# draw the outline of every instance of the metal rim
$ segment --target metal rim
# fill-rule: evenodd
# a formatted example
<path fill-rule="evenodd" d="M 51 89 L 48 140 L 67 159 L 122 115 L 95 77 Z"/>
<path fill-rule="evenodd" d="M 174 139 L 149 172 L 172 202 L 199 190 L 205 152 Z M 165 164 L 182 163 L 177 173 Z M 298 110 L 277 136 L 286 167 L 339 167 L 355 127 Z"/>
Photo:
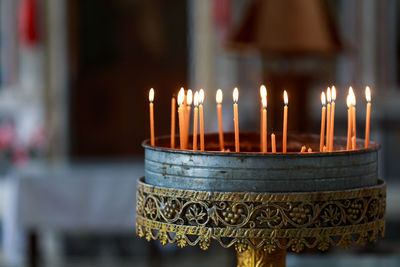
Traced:
<path fill-rule="evenodd" d="M 328 157 L 340 155 L 351 155 L 368 153 L 380 150 L 381 145 L 375 142 L 371 141 L 369 148 L 364 148 L 353 150 L 340 150 L 332 152 L 320 152 L 318 151 L 310 153 L 290 152 L 285 153 L 279 152 L 274 153 L 268 152 L 269 153 L 255 152 L 232 152 L 210 151 L 204 151 L 182 150 L 178 148 L 172 149 L 167 147 L 151 146 L 150 143 L 150 139 L 147 139 L 142 142 L 142 147 L 147 150 L 149 150 L 188 155 L 220 156 L 223 157 L 239 156 L 258 157 L 301 157 L 305 158 L 322 157 Z M 168 135 L 164 135 L 162 136 L 156 137 L 156 142 L 162 140 L 168 141 L 171 137 Z M 298 136 L 306 136 L 310 137 L 319 138 L 319 135 L 313 134 L 296 134 Z M 337 136 L 333 139 L 336 141 L 343 141 L 348 137 Z M 252 132 L 243 132 L 242 135 L 254 135 L 259 134 Z M 209 133 L 204 136 L 213 136 L 218 135 L 218 133 Z M 364 139 L 357 138 L 357 143 L 364 142 Z M 223 133 L 227 135 L 234 133 L 228 132 Z M 294 134 L 288 134 L 289 139 Z"/>

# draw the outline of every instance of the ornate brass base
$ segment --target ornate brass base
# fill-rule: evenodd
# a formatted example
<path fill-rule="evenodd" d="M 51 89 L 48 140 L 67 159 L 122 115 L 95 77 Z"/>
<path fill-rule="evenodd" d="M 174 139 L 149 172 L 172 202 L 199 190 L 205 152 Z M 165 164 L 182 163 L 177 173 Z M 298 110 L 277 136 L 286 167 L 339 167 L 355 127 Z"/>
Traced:
<path fill-rule="evenodd" d="M 286 267 L 286 249 L 277 249 L 270 253 L 261 248 L 256 249 L 250 248 L 243 252 L 237 252 L 237 266 L 240 267 Z"/>
<path fill-rule="evenodd" d="M 364 245 L 371 242 L 376 242 L 380 234 L 383 238 L 385 227 L 386 186 L 382 180 L 375 186 L 338 191 L 298 193 L 262 193 L 240 192 L 213 192 L 175 189 L 148 185 L 141 179 L 137 185 L 136 230 L 139 237 L 145 237 L 147 241 L 160 240 L 161 244 L 176 243 L 180 248 L 190 245 L 197 245 L 204 250 L 208 249 L 212 240 L 216 240 L 224 247 L 235 247 L 238 257 L 238 266 L 244 267 L 257 266 L 285 266 L 286 249 L 290 249 L 295 252 L 299 252 L 306 248 L 317 248 L 322 251 L 326 250 L 331 246 L 340 246 L 347 248 L 354 244 Z"/>

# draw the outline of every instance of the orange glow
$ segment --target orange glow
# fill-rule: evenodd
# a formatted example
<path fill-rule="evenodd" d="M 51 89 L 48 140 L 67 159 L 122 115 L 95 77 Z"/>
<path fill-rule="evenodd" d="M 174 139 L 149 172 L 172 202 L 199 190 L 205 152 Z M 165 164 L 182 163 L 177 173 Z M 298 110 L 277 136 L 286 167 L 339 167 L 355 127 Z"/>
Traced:
<path fill-rule="evenodd" d="M 369 86 L 366 86 L 365 91 L 366 100 L 367 102 L 371 102 L 371 91 Z"/>
<path fill-rule="evenodd" d="M 183 103 L 184 99 L 184 97 L 185 93 L 183 88 L 181 88 L 178 94 L 177 102 L 180 107 Z"/>
<path fill-rule="evenodd" d="M 192 103 L 193 99 L 193 93 L 191 89 L 188 89 L 187 94 L 187 104 L 189 107 Z"/>
<path fill-rule="evenodd" d="M 332 101 L 335 101 L 336 99 L 336 91 L 335 86 L 332 86 L 331 95 Z"/>
<path fill-rule="evenodd" d="M 265 86 L 263 85 L 261 85 L 260 88 L 260 95 L 262 99 L 265 95 L 266 98 L 267 94 L 267 91 Z"/>
<path fill-rule="evenodd" d="M 324 107 L 326 104 L 326 99 L 325 92 L 322 92 L 321 95 L 321 102 Z"/>
<path fill-rule="evenodd" d="M 194 95 L 194 105 L 196 108 L 199 104 L 199 94 L 197 90 Z"/>
<path fill-rule="evenodd" d="M 268 108 L 267 107 L 267 98 L 268 97 L 264 96 L 262 98 L 262 104 L 264 109 Z"/>
<path fill-rule="evenodd" d="M 350 85 L 349 90 L 349 94 L 351 98 L 351 104 L 354 105 L 356 104 L 356 100 L 354 92 L 352 87 Z"/>
<path fill-rule="evenodd" d="M 288 105 L 288 96 L 286 90 L 284 90 L 284 104 L 287 105 Z"/>
<path fill-rule="evenodd" d="M 331 90 L 329 86 L 327 89 L 327 93 L 326 98 L 327 96 L 327 102 L 330 103 L 332 99 L 331 96 L 332 98 Z"/>
<path fill-rule="evenodd" d="M 216 100 L 217 104 L 221 104 L 223 100 L 223 94 L 221 89 L 218 89 L 216 93 Z"/>
<path fill-rule="evenodd" d="M 149 92 L 149 101 L 152 102 L 154 101 L 154 90 L 152 87 Z"/>
<path fill-rule="evenodd" d="M 204 95 L 204 90 L 202 89 L 200 89 L 199 94 L 199 104 L 202 105 L 203 105 L 204 101 L 205 93 Z"/>
<path fill-rule="evenodd" d="M 233 95 L 233 100 L 236 104 L 238 101 L 239 93 L 238 88 L 234 88 Z"/>
<path fill-rule="evenodd" d="M 346 101 L 348 109 L 349 108 L 350 108 L 352 104 L 352 98 L 350 94 L 348 94 L 347 97 Z"/>

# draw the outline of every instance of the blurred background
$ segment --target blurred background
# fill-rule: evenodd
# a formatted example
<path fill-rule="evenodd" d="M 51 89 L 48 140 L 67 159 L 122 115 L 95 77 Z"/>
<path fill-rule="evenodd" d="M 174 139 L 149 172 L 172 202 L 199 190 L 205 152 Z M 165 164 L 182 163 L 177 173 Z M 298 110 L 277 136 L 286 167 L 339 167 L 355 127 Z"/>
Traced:
<path fill-rule="evenodd" d="M 381 144 L 379 168 L 380 176 L 386 180 L 388 187 L 387 220 L 386 238 L 375 244 L 346 250 L 333 248 L 324 253 L 312 250 L 288 255 L 288 266 L 379 266 L 400 266 L 400 164 L 400 31 L 400 2 L 393 0 L 279 0 L 179 0 L 173 1 L 151 0 L 0 0 L 0 266 L 235 266 L 234 250 L 214 246 L 205 253 L 198 248 L 177 249 L 174 245 L 163 247 L 156 243 L 148 243 L 135 237 L 135 181 L 144 174 L 142 140 L 148 138 L 148 88 L 155 87 L 155 135 L 169 134 L 171 96 L 181 87 L 205 90 L 206 132 L 216 132 L 215 90 L 221 87 L 224 93 L 224 131 L 233 131 L 231 100 L 232 87 L 240 87 L 240 128 L 244 131 L 259 131 L 259 85 L 266 84 L 268 91 L 268 132 L 281 131 L 282 90 L 287 89 L 289 96 L 289 131 L 319 133 L 320 117 L 320 92 L 335 83 L 337 91 L 335 134 L 345 136 L 347 124 L 345 98 L 349 85 L 354 87 L 358 102 L 357 124 L 359 137 L 363 138 L 365 111 L 364 87 L 368 84 L 372 89 L 371 138 Z"/>

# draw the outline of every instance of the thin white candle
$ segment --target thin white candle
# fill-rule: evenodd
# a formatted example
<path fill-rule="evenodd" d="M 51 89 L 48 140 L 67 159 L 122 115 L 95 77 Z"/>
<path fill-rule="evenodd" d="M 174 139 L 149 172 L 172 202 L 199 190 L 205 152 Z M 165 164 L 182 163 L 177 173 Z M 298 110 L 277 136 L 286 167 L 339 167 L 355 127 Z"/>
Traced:
<path fill-rule="evenodd" d="M 283 133 L 282 148 L 282 152 L 285 153 L 287 152 L 287 129 L 288 111 L 288 96 L 286 90 L 284 90 L 284 112 L 283 129 Z"/>
<path fill-rule="evenodd" d="M 234 88 L 233 95 L 233 102 L 234 102 L 233 106 L 234 110 L 234 122 L 235 140 L 235 152 L 240 152 L 239 132 L 238 111 L 238 102 L 239 92 L 237 88 Z"/>
<path fill-rule="evenodd" d="M 151 141 L 151 146 L 155 146 L 155 141 L 154 124 L 154 110 L 153 106 L 154 96 L 154 90 L 152 87 L 149 92 L 149 105 L 150 119 L 150 123 Z"/>
<path fill-rule="evenodd" d="M 371 107 L 371 91 L 369 86 L 367 86 L 365 90 L 365 94 L 367 103 L 366 110 L 366 120 L 365 125 L 366 123 L 365 134 L 365 148 L 367 148 L 369 147 L 370 131 L 370 125 Z"/>
<path fill-rule="evenodd" d="M 223 125 L 222 108 L 223 94 L 221 89 L 218 89 L 216 95 L 217 111 L 218 121 L 219 135 L 219 139 L 220 151 L 223 151 L 224 149 L 224 144 Z"/>

